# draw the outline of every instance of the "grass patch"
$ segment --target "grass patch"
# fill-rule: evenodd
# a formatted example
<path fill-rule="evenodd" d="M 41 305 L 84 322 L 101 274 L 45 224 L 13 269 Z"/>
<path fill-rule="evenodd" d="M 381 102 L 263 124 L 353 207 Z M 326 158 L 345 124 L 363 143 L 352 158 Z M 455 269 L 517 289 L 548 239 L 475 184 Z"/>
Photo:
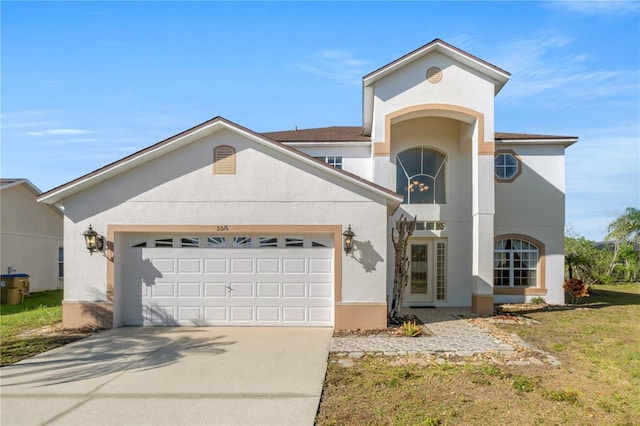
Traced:
<path fill-rule="evenodd" d="M 533 325 L 499 325 L 503 330 L 520 335 L 525 341 L 549 352 L 561 361 L 561 366 L 509 366 L 492 364 L 462 365 L 423 363 L 400 363 L 394 358 L 368 356 L 355 361 L 353 367 L 345 368 L 330 360 L 319 411 L 316 419 L 317 425 L 462 425 L 491 424 L 567 425 L 601 424 L 636 425 L 640 414 L 640 285 L 615 286 L 595 286 L 590 297 L 575 309 L 531 311 L 525 315 L 539 322 Z"/>
<path fill-rule="evenodd" d="M 57 330 L 45 334 L 39 331 L 44 327 L 51 326 L 60 326 L 62 319 L 62 301 L 63 297 L 62 290 L 55 290 L 35 293 L 24 298 L 24 303 L 17 305 L 0 305 L 0 357 L 1 365 L 4 366 L 63 345 L 87 336 L 87 332 Z"/>

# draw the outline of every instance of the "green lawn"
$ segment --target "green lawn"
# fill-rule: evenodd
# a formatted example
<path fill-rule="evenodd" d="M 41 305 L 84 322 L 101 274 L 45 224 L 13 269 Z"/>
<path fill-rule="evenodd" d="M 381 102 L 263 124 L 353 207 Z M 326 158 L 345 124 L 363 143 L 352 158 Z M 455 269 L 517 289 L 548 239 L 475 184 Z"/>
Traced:
<path fill-rule="evenodd" d="M 62 320 L 62 304 L 63 294 L 61 290 L 34 293 L 24 298 L 24 303 L 16 305 L 0 305 L 0 357 L 2 366 L 14 363 L 20 360 L 65 344 L 86 336 L 86 333 L 70 332 L 63 332 L 53 327 L 51 332 L 45 334 L 39 333 L 29 333 L 35 330 L 39 330 L 43 327 L 60 325 Z"/>
<path fill-rule="evenodd" d="M 316 421 L 320 425 L 455 425 L 500 424 L 543 425 L 640 425 L 640 284 L 614 286 L 596 286 L 590 298 L 585 298 L 576 309 L 525 311 L 520 313 L 538 322 L 531 325 L 500 325 L 500 331 L 517 334 L 533 345 L 550 353 L 562 363 L 558 368 L 547 365 L 509 366 L 486 362 L 462 365 L 438 365 L 419 357 L 365 357 L 356 361 L 354 367 L 346 368 L 334 362 L 329 363 L 322 399 Z"/>

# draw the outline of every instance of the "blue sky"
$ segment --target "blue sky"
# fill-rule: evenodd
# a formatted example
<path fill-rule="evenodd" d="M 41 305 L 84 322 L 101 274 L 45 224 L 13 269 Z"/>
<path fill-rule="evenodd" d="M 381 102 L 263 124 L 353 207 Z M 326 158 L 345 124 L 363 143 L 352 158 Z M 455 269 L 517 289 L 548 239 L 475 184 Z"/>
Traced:
<path fill-rule="evenodd" d="M 496 131 L 580 136 L 580 141 L 567 150 L 566 223 L 575 233 L 598 241 L 604 236 L 606 225 L 630 206 L 640 207 L 640 1 L 609 2 L 231 2 L 1 2 L 1 177 L 25 177 L 45 191 L 218 115 L 258 132 L 315 127 L 361 124 L 361 77 L 438 37 L 510 72 L 513 76 L 496 98 Z"/>

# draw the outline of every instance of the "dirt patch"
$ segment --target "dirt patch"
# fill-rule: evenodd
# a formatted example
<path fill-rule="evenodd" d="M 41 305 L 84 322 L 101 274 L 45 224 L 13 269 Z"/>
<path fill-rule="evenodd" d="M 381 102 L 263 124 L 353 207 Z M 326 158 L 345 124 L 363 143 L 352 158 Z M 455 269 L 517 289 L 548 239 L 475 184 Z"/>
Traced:
<path fill-rule="evenodd" d="M 87 337 L 98 332 L 97 328 L 90 327 L 78 328 L 65 328 L 60 324 L 53 324 L 34 329 L 29 330 L 19 334 L 17 337 L 21 338 L 43 336 L 48 336 L 48 337 L 56 335 L 65 336 L 76 336 Z"/>
<path fill-rule="evenodd" d="M 371 329 L 367 330 L 363 329 L 354 329 L 334 330 L 334 337 L 409 337 L 402 331 L 402 324 L 405 322 L 413 322 L 420 330 L 420 334 L 412 337 L 425 337 L 433 335 L 417 316 L 413 315 L 404 315 L 394 320 L 389 320 L 388 327 L 381 329 Z"/>

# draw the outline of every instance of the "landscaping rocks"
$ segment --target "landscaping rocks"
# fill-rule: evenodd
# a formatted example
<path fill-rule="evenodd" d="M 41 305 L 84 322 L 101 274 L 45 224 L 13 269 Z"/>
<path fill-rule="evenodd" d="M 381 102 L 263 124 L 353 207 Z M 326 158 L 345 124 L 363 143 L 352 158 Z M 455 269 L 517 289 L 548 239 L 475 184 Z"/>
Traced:
<path fill-rule="evenodd" d="M 412 310 L 423 324 L 427 334 L 419 337 L 405 337 L 395 331 L 390 333 L 380 330 L 370 333 L 353 331 L 337 332 L 332 340 L 331 351 L 334 356 L 340 357 L 359 358 L 365 355 L 407 357 L 420 356 L 433 364 L 463 364 L 483 362 L 491 362 L 499 364 L 520 366 L 529 365 L 545 365 L 556 366 L 561 365 L 557 359 L 522 340 L 519 336 L 501 331 L 494 324 L 513 318 L 514 323 L 523 323 L 532 324 L 536 322 L 513 315 L 504 315 L 510 318 L 479 318 L 471 313 L 460 309 L 443 308 L 435 310 Z"/>

